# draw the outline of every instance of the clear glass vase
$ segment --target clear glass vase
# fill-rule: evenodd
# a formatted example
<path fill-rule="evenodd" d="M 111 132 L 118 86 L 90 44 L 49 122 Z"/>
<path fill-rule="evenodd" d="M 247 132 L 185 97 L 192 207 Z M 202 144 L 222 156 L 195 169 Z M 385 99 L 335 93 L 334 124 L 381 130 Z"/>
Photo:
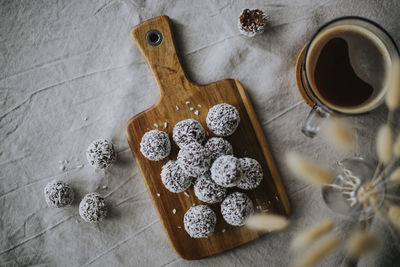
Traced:
<path fill-rule="evenodd" d="M 327 185 L 322 187 L 322 195 L 325 202 L 330 209 L 344 217 L 364 220 L 373 216 L 374 210 L 380 207 L 383 203 L 385 196 L 385 187 L 383 183 L 372 183 L 376 168 L 376 164 L 361 157 L 353 157 L 351 158 L 347 158 L 337 162 L 333 169 L 334 176 L 334 180 L 332 184 Z M 371 203 L 373 199 L 373 206 Z"/>

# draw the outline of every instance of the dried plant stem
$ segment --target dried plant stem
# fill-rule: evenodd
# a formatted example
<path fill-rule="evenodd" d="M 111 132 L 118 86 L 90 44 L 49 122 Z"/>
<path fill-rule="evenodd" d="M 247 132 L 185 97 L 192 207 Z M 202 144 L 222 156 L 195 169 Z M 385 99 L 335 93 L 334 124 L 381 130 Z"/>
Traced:
<path fill-rule="evenodd" d="M 373 185 L 376 185 L 381 179 L 386 178 L 387 178 L 387 174 L 393 167 L 396 162 L 396 159 L 392 159 L 385 167 L 384 170 L 381 171 L 379 175 L 377 173 L 377 177 L 376 177 L 372 179 L 373 183 Z"/>
<path fill-rule="evenodd" d="M 256 231 L 270 232 L 275 231 L 281 230 L 285 228 L 289 225 L 289 221 L 284 217 L 280 215 L 270 214 L 254 214 L 247 220 L 246 225 L 247 227 Z"/>
<path fill-rule="evenodd" d="M 377 242 L 376 238 L 372 234 L 368 232 L 368 230 L 358 230 L 354 232 L 353 233 L 347 241 L 345 246 L 346 250 L 348 256 L 353 259 L 357 258 L 362 254 L 368 252 L 372 250 L 377 246 Z"/>
<path fill-rule="evenodd" d="M 333 250 L 336 248 L 340 241 L 338 237 L 333 235 L 330 235 L 322 240 L 316 244 L 304 254 L 299 258 L 296 260 L 294 266 L 301 267 L 306 267 L 315 265 L 317 263 Z"/>
<path fill-rule="evenodd" d="M 379 173 L 379 169 L 380 170 L 382 166 L 382 162 L 379 162 L 375 170 L 373 177 L 372 177 L 371 181 L 374 181 L 377 177 Z"/>
<path fill-rule="evenodd" d="M 304 230 L 298 234 L 297 235 L 293 240 L 291 245 L 292 249 L 298 249 L 302 248 L 307 247 L 310 245 L 319 238 L 329 232 L 333 229 L 334 224 L 333 220 L 330 219 Z"/>
<path fill-rule="evenodd" d="M 327 186 L 339 189 L 340 190 L 353 190 L 353 188 L 351 187 L 344 187 L 339 185 L 333 184 L 328 184 L 324 185 Z"/>

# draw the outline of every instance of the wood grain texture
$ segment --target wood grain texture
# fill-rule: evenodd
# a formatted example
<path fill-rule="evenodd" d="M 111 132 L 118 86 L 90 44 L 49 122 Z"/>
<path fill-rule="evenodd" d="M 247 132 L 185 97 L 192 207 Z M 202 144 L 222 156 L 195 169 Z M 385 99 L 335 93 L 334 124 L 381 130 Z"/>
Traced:
<path fill-rule="evenodd" d="M 234 227 L 227 224 L 222 218 L 219 208 L 219 204 L 210 205 L 217 214 L 217 225 L 214 234 L 208 238 L 196 239 L 190 237 L 183 228 L 183 217 L 185 213 L 192 205 L 204 204 L 196 198 L 192 187 L 186 191 L 189 197 L 183 193 L 175 194 L 168 191 L 161 182 L 160 174 L 162 166 L 170 159 L 176 159 L 178 148 L 171 138 L 172 148 L 171 156 L 159 162 L 147 160 L 140 152 L 140 141 L 144 133 L 152 129 L 157 129 L 152 125 L 159 124 L 158 129 L 165 131 L 171 136 L 173 127 L 179 121 L 190 118 L 200 121 L 207 130 L 205 120 L 209 108 L 216 104 L 223 103 L 228 103 L 235 106 L 240 112 L 241 122 L 235 133 L 226 139 L 233 145 L 235 156 L 240 157 L 248 156 L 257 159 L 263 167 L 264 178 L 259 187 L 254 190 L 246 192 L 253 201 L 255 207 L 265 211 L 284 215 L 288 215 L 290 209 L 288 200 L 261 128 L 247 93 L 239 81 L 231 79 L 224 80 L 201 86 L 193 83 L 187 79 L 177 56 L 174 43 L 169 20 L 167 16 L 160 16 L 144 22 L 132 29 L 131 35 L 135 42 L 146 59 L 159 88 L 159 97 L 155 105 L 135 116 L 127 123 L 125 134 L 134 156 L 142 174 L 143 179 L 170 242 L 173 247 L 182 258 L 189 259 L 198 259 L 221 253 L 259 238 L 261 234 L 243 227 Z M 158 46 L 150 46 L 145 39 L 146 33 L 155 28 L 163 34 L 163 42 Z M 200 112 L 198 116 L 188 108 L 191 107 Z M 168 127 L 164 130 L 164 122 L 168 122 Z M 172 212 L 176 208 L 176 215 Z M 185 101 L 190 101 L 189 106 Z M 236 189 L 230 189 L 230 193 Z"/>

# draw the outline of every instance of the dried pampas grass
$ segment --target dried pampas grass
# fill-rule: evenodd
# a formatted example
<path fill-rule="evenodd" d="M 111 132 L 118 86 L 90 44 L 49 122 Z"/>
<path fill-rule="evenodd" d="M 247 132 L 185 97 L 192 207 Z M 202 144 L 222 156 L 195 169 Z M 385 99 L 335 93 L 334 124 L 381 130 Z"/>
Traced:
<path fill-rule="evenodd" d="M 389 78 L 388 91 L 386 95 L 386 104 L 391 111 L 393 111 L 399 106 L 400 102 L 400 62 L 398 59 L 393 62 L 392 69 L 391 73 Z"/>
<path fill-rule="evenodd" d="M 289 221 L 284 217 L 279 215 L 269 214 L 256 214 L 249 217 L 249 218 L 246 222 L 246 226 L 251 229 L 257 231 L 269 232 L 281 230 L 285 228 L 289 225 Z"/>
<path fill-rule="evenodd" d="M 400 167 L 398 168 L 396 168 L 391 174 L 389 178 L 390 180 L 394 182 L 398 182 L 399 184 L 400 180 Z"/>
<path fill-rule="evenodd" d="M 291 245 L 292 249 L 298 249 L 306 247 L 310 245 L 316 240 L 333 229 L 334 223 L 331 219 L 325 221 L 307 229 L 299 233 L 293 240 Z"/>
<path fill-rule="evenodd" d="M 380 161 L 381 162 L 386 165 L 392 159 L 393 153 L 393 135 L 390 127 L 386 124 L 382 125 L 378 131 L 376 143 L 376 149 L 378 157 Z"/>
<path fill-rule="evenodd" d="M 322 129 L 322 133 L 328 143 L 330 143 L 333 147 L 337 147 L 341 149 L 346 151 L 354 149 L 355 140 L 353 130 L 351 126 L 346 120 L 332 119 L 332 118 L 327 120 L 327 121 Z"/>
<path fill-rule="evenodd" d="M 398 159 L 400 156 L 400 135 L 399 133 L 398 137 L 397 137 L 393 147 L 393 153 Z"/>
<path fill-rule="evenodd" d="M 318 242 L 309 250 L 301 257 L 296 260 L 295 261 L 294 266 L 299 267 L 307 267 L 312 266 L 318 263 L 325 256 L 335 249 L 339 243 L 340 239 L 336 236 L 331 235 L 327 237 Z"/>
<path fill-rule="evenodd" d="M 347 255 L 351 258 L 358 258 L 361 254 L 369 252 L 376 248 L 378 243 L 376 237 L 370 233 L 369 232 L 361 231 L 355 231 L 350 237 L 347 241 L 345 247 Z"/>
<path fill-rule="evenodd" d="M 289 168 L 296 176 L 304 181 L 312 184 L 323 185 L 327 184 L 332 182 L 332 174 L 330 170 L 324 166 L 323 166 L 312 161 L 306 157 L 296 152 L 290 152 L 286 155 L 287 163 Z"/>
<path fill-rule="evenodd" d="M 391 205 L 388 212 L 388 218 L 391 223 L 396 227 L 400 229 L 400 207 L 395 205 Z"/>

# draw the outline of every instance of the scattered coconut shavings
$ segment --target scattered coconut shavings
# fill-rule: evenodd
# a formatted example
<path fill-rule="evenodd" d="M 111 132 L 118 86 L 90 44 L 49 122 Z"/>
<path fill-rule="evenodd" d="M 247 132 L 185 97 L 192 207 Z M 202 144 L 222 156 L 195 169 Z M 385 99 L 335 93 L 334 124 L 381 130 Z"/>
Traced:
<path fill-rule="evenodd" d="M 184 195 L 189 198 L 190 198 L 190 195 L 186 192 L 184 192 Z"/>
<path fill-rule="evenodd" d="M 181 229 L 183 227 L 179 226 L 177 228 Z"/>
<path fill-rule="evenodd" d="M 203 106 L 199 104 L 197 106 L 200 108 Z"/>
<path fill-rule="evenodd" d="M 167 128 L 168 126 L 168 122 L 164 122 L 164 128 Z"/>
<path fill-rule="evenodd" d="M 188 101 L 184 102 L 188 105 L 190 104 L 190 101 Z"/>
<path fill-rule="evenodd" d="M 176 110 L 180 110 L 179 106 L 176 105 L 175 108 L 176 106 Z"/>
<path fill-rule="evenodd" d="M 172 210 L 173 214 L 176 214 L 176 209 L 174 209 Z"/>
<path fill-rule="evenodd" d="M 84 167 L 84 165 L 82 164 L 75 167 L 78 169 L 80 169 Z"/>
<path fill-rule="evenodd" d="M 88 117 L 84 117 L 84 120 L 87 121 L 88 119 Z"/>
<path fill-rule="evenodd" d="M 63 165 L 62 165 L 58 168 L 62 171 L 63 171 L 67 168 Z"/>
<path fill-rule="evenodd" d="M 160 195 L 161 194 L 157 193 L 157 196 L 160 197 Z"/>
<path fill-rule="evenodd" d="M 192 205 L 194 208 L 195 204 L 195 203 L 193 203 Z"/>
<path fill-rule="evenodd" d="M 192 107 L 188 108 L 192 111 L 195 109 Z"/>
<path fill-rule="evenodd" d="M 108 187 L 104 185 L 103 187 L 102 185 L 102 189 L 108 189 Z"/>
<path fill-rule="evenodd" d="M 194 113 L 195 115 L 199 115 L 199 111 L 197 110 L 195 110 Z"/>
<path fill-rule="evenodd" d="M 222 233 L 226 232 L 226 229 L 224 227 L 222 230 Z"/>
<path fill-rule="evenodd" d="M 157 128 L 160 126 L 156 123 L 154 123 L 153 126 Z"/>

